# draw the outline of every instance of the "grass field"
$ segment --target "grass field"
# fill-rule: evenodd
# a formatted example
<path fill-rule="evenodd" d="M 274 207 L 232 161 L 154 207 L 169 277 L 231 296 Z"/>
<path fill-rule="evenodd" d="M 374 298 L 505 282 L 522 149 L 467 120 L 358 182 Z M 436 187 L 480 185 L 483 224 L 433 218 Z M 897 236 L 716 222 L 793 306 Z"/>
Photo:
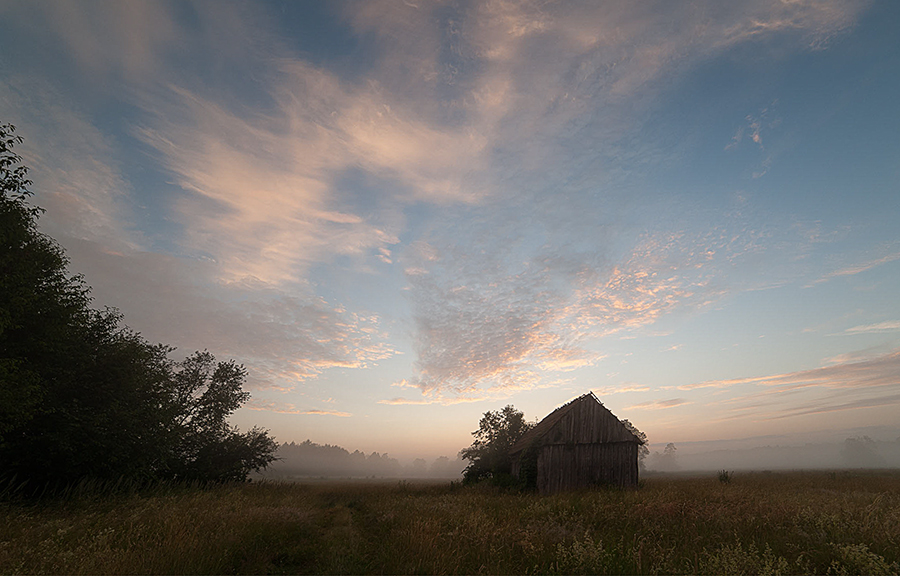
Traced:
<path fill-rule="evenodd" d="M 128 495 L 86 489 L 62 501 L 4 505 L 0 514 L 0 572 L 56 574 L 231 573 L 376 573 L 381 574 L 506 573 L 887 574 L 900 573 L 900 472 L 799 472 L 737 474 L 727 484 L 714 477 L 650 477 L 638 491 L 596 490 L 547 497 L 451 484 L 314 484 L 258 483 L 205 489 L 174 487 Z"/>

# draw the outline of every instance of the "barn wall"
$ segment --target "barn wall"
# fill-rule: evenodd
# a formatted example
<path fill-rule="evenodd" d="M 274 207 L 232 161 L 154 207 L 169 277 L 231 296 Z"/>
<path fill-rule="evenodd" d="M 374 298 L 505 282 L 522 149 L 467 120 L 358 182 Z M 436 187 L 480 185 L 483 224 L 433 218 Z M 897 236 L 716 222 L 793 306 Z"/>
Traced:
<path fill-rule="evenodd" d="M 625 428 L 622 424 L 612 413 L 593 398 L 588 398 L 573 404 L 559 420 L 542 438 L 542 443 L 551 444 L 583 444 L 634 441 L 634 437 Z"/>
<path fill-rule="evenodd" d="M 551 444 L 542 446 L 538 458 L 537 483 L 539 492 L 544 494 L 602 484 L 609 484 L 627 487 L 637 486 L 638 478 L 637 444 L 633 442 L 615 442 L 613 443 L 573 444 Z"/>

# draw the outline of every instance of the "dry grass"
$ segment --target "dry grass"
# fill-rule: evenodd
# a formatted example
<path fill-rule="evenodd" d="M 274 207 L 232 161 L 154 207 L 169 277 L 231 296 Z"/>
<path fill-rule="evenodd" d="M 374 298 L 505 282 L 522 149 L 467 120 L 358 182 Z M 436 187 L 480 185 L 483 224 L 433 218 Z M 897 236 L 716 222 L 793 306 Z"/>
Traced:
<path fill-rule="evenodd" d="M 63 502 L 5 506 L 0 513 L 0 573 L 122 573 L 419 573 L 523 573 L 896 574 L 900 571 L 900 473 L 840 472 L 836 473 L 736 474 L 728 484 L 714 478 L 651 478 L 637 491 L 595 490 L 548 497 L 453 485 L 282 484 L 268 483 L 200 489 L 175 488 L 137 495 L 78 494 Z"/>

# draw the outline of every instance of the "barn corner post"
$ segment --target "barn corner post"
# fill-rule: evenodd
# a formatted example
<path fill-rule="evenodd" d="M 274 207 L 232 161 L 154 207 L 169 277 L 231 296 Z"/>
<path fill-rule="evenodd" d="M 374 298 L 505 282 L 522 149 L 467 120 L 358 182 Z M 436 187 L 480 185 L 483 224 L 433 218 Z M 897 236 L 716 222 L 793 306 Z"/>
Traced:
<path fill-rule="evenodd" d="M 600 485 L 612 485 L 629 488 L 638 486 L 638 448 L 641 442 L 592 392 L 587 392 L 553 411 L 520 439 L 510 450 L 514 475 L 527 486 L 531 483 L 542 494 Z"/>

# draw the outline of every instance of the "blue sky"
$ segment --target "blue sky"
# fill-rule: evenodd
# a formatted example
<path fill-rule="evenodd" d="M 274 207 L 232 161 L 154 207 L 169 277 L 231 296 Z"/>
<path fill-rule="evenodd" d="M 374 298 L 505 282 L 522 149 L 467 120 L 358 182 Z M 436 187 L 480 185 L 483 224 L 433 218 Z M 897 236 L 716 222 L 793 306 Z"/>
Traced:
<path fill-rule="evenodd" d="M 481 413 L 512 403 L 532 419 L 591 389 L 617 416 L 630 419 L 656 442 L 691 442 L 775 435 L 784 442 L 865 429 L 896 438 L 900 397 L 900 131 L 900 7 L 895 2 L 754 0 L 745 2 L 364 2 L 360 3 L 0 2 L 0 119 L 17 125 L 34 182 L 35 202 L 47 209 L 40 226 L 67 249 L 74 271 L 85 274 L 98 306 L 118 306 L 131 327 L 186 354 L 204 348 L 247 365 L 253 400 L 234 417 L 240 427 L 262 424 L 282 441 L 309 439 L 405 457 L 451 455 L 469 443 Z"/>

